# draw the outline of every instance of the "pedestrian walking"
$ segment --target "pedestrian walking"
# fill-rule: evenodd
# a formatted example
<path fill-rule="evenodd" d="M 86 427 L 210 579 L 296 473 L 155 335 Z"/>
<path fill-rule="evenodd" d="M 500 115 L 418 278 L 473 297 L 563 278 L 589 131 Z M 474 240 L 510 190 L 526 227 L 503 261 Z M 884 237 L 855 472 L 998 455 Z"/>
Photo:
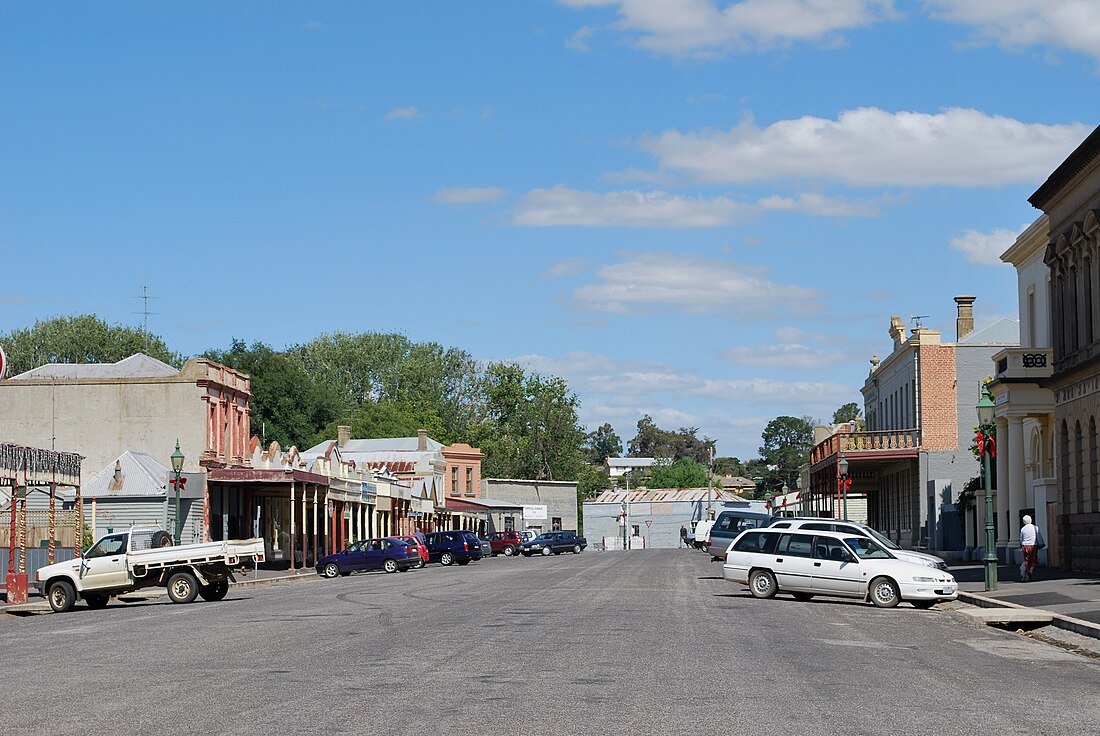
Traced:
<path fill-rule="evenodd" d="M 1027 582 L 1031 581 L 1036 567 L 1040 536 L 1038 528 L 1032 522 L 1032 518 L 1029 514 L 1022 517 L 1023 523 L 1019 536 L 1023 559 L 1020 570 L 1020 582 Z"/>
<path fill-rule="evenodd" d="M 689 546 L 688 542 L 688 532 L 685 526 L 682 523 L 680 530 L 680 547 Z"/>

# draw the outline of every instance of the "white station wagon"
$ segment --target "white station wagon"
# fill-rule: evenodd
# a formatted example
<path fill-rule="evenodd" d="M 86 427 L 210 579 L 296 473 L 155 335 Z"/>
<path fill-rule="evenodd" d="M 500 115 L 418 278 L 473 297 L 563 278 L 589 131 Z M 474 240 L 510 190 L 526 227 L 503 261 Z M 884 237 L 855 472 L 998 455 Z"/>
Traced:
<path fill-rule="evenodd" d="M 722 573 L 726 580 L 747 585 L 756 598 L 771 598 L 778 592 L 791 593 L 796 599 L 807 600 L 817 595 L 868 599 L 878 607 L 892 607 L 904 600 L 919 608 L 929 608 L 939 602 L 957 599 L 957 583 L 951 574 L 923 565 L 897 559 L 884 547 L 869 537 L 825 531 L 808 531 L 763 528 L 743 531 L 730 545 Z"/>

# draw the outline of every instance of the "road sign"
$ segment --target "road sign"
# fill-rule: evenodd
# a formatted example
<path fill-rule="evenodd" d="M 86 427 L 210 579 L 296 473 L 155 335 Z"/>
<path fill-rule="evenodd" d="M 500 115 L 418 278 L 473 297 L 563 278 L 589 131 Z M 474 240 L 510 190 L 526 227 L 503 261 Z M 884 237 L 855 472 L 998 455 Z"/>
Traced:
<path fill-rule="evenodd" d="M 652 520 L 646 520 L 645 522 L 647 527 L 651 527 L 653 522 Z"/>

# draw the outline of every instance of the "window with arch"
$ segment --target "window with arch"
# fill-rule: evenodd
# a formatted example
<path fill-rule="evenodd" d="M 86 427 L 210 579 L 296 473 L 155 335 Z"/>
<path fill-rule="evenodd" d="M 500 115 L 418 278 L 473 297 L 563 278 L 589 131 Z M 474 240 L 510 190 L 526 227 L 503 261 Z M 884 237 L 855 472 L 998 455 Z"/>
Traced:
<path fill-rule="evenodd" d="M 1074 496 L 1080 505 L 1083 501 L 1084 487 L 1084 456 L 1083 435 L 1080 421 L 1075 422 L 1074 437 L 1074 488 L 1075 492 Z M 1079 504 L 1078 510 L 1081 508 Z"/>

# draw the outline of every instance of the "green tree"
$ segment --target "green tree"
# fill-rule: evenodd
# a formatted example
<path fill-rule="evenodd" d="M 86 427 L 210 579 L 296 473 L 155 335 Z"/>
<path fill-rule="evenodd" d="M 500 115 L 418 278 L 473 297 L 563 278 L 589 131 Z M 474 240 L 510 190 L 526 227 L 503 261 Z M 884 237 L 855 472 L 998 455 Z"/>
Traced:
<path fill-rule="evenodd" d="M 606 471 L 596 466 L 586 465 L 579 472 L 577 478 L 578 500 L 582 502 L 598 496 L 603 491 L 610 489 L 611 483 Z"/>
<path fill-rule="evenodd" d="M 295 357 L 275 351 L 265 344 L 256 341 L 249 347 L 241 340 L 234 339 L 229 349 L 207 351 L 205 357 L 249 374 L 252 395 L 251 406 L 251 429 L 253 434 L 259 436 L 267 443 L 276 440 L 283 446 L 297 445 L 303 449 L 311 446 L 321 429 L 334 422 L 348 410 L 347 403 L 336 388 L 317 380 L 306 371 Z"/>
<path fill-rule="evenodd" d="M 714 459 L 714 474 L 724 476 L 736 476 L 749 477 L 743 463 L 736 457 L 719 457 Z"/>
<path fill-rule="evenodd" d="M 526 374 L 522 367 L 509 363 L 494 363 L 487 368 L 483 381 L 484 418 L 470 429 L 470 435 L 485 454 L 482 477 L 508 477 L 541 480 L 574 480 L 584 464 L 583 442 L 585 435 L 578 425 L 577 414 L 578 400 L 561 378 L 544 377 L 536 373 Z"/>
<path fill-rule="evenodd" d="M 862 415 L 862 409 L 854 402 L 850 402 L 840 407 L 834 412 L 833 419 L 833 424 L 855 421 L 860 419 Z"/>
<path fill-rule="evenodd" d="M 807 462 L 809 453 L 813 446 L 813 421 L 806 417 L 800 418 L 781 416 L 769 422 L 762 434 L 763 445 L 759 449 L 761 460 L 767 470 L 765 476 L 765 487 L 774 493 L 785 483 L 791 483 L 796 478 L 801 466 Z"/>
<path fill-rule="evenodd" d="M 587 435 L 585 448 L 589 463 L 596 465 L 602 465 L 608 457 L 621 457 L 623 446 L 620 438 L 609 423 L 605 423 Z"/>
<path fill-rule="evenodd" d="M 651 416 L 646 414 L 637 422 L 637 435 L 628 444 L 630 457 L 649 457 L 675 459 L 688 456 L 704 466 L 709 463 L 715 444 L 714 440 L 705 437 L 701 439 L 697 436 L 698 428 L 692 427 L 682 427 L 676 432 L 662 429 L 656 425 Z"/>
<path fill-rule="evenodd" d="M 9 362 L 8 376 L 16 375 L 49 363 L 113 363 L 141 352 L 176 367 L 182 366 L 182 358 L 168 348 L 161 338 L 140 329 L 119 325 L 111 326 L 94 315 L 58 316 L 36 322 L 33 327 L 15 330 L 5 335 L 0 335 L 0 341 Z"/>
<path fill-rule="evenodd" d="M 691 458 L 683 457 L 671 462 L 663 461 L 655 464 L 652 470 L 648 487 L 664 489 L 695 488 L 705 487 L 708 483 L 708 475 L 706 467 L 701 465 Z"/>
<path fill-rule="evenodd" d="M 315 445 L 325 440 L 337 438 L 339 424 L 350 425 L 352 438 L 414 437 L 419 429 L 426 429 L 430 437 L 448 445 L 459 440 L 444 428 L 441 420 L 435 413 L 427 409 L 414 408 L 386 401 L 381 402 L 369 402 L 357 407 L 337 420 L 329 422 L 321 431 L 314 436 L 309 446 Z"/>

